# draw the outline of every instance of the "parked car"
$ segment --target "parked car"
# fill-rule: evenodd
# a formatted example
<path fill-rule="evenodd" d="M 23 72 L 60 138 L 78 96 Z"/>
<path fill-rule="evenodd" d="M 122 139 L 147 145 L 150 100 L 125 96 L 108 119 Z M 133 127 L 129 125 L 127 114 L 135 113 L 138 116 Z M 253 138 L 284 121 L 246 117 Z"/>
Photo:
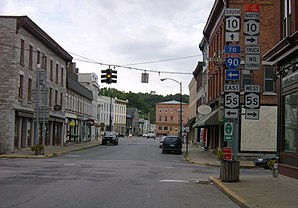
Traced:
<path fill-rule="evenodd" d="M 102 139 L 102 144 L 104 145 L 110 143 L 115 144 L 113 145 L 118 145 L 118 140 L 119 142 L 118 135 L 116 132 L 112 131 L 106 131 L 104 134 L 103 138 Z"/>
<path fill-rule="evenodd" d="M 147 139 L 152 138 L 154 138 L 155 140 L 156 136 L 154 132 L 149 132 L 147 135 Z"/>
<path fill-rule="evenodd" d="M 182 154 L 182 143 L 181 139 L 177 136 L 166 136 L 163 141 L 162 146 L 162 153 L 164 154 L 170 152 L 175 152 L 179 154 Z"/>
<path fill-rule="evenodd" d="M 269 162 L 270 161 L 271 161 L 277 162 L 277 158 L 276 155 L 265 155 L 261 157 L 256 159 L 256 160 L 253 161 L 254 165 L 260 167 L 264 168 L 265 169 L 270 169 Z"/>
<path fill-rule="evenodd" d="M 162 136 L 160 139 L 159 146 L 159 148 L 162 148 L 164 139 L 166 136 Z"/>
<path fill-rule="evenodd" d="M 124 139 L 124 134 L 118 133 L 118 137 L 123 137 Z"/>

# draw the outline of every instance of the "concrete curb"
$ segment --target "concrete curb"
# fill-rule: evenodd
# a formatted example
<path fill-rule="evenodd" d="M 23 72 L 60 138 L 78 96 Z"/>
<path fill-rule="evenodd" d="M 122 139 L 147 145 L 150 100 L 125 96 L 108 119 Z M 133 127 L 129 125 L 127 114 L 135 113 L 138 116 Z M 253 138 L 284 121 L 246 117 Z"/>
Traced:
<path fill-rule="evenodd" d="M 12 155 L 14 154 L 8 155 L 0 155 L 0 158 L 15 158 L 32 159 L 45 159 L 47 158 L 56 156 L 70 152 L 79 151 L 79 150 L 88 149 L 96 146 L 100 146 L 102 144 L 96 144 L 92 145 L 84 147 L 79 147 L 75 149 L 67 150 L 60 152 L 47 154 L 43 155 L 38 155 L 38 156 L 31 154 L 33 155 Z"/>
<path fill-rule="evenodd" d="M 237 204 L 241 207 L 244 208 L 250 208 L 250 207 L 246 201 L 241 197 L 226 186 L 225 186 L 223 182 L 222 182 L 218 179 L 212 176 L 209 177 L 209 178 L 215 185 L 215 186 L 230 198 Z"/>

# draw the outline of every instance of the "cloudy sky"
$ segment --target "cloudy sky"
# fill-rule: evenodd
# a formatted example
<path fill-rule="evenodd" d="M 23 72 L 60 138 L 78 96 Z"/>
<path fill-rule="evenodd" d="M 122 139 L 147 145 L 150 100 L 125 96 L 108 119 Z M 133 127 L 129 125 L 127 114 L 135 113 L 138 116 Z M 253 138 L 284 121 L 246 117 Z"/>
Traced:
<path fill-rule="evenodd" d="M 169 80 L 161 82 L 160 78 L 171 78 L 183 83 L 183 94 L 189 94 L 188 85 L 192 77 L 192 73 L 196 66 L 197 62 L 202 60 L 202 55 L 198 47 L 203 37 L 202 32 L 214 2 L 213 0 L 86 0 L 0 0 L 0 15 L 27 15 L 60 45 L 73 56 L 80 73 L 96 73 L 100 78 L 101 70 L 107 69 L 107 65 L 128 66 L 138 69 L 133 69 L 117 67 L 118 76 L 117 83 L 109 85 L 99 83 L 101 87 L 109 86 L 125 92 L 131 91 L 144 93 L 153 91 L 163 95 L 179 93 L 179 84 Z M 149 83 L 141 83 L 142 69 L 149 73 Z"/>

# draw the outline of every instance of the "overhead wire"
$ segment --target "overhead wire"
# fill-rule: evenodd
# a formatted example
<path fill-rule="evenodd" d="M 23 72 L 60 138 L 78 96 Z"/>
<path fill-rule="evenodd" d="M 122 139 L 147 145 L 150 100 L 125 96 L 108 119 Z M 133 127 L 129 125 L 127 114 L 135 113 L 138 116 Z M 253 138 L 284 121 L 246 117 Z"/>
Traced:
<path fill-rule="evenodd" d="M 161 73 L 166 74 L 175 74 L 192 75 L 192 73 L 187 72 L 167 71 L 148 69 L 133 67 L 131 66 L 140 65 L 154 63 L 166 62 L 170 61 L 174 61 L 178 60 L 192 58 L 197 57 L 200 55 L 195 55 L 180 57 L 166 59 L 150 61 L 134 63 L 121 65 L 108 63 L 99 62 L 83 56 L 72 52 L 69 52 L 69 53 L 79 57 L 85 59 L 85 60 L 73 58 L 73 60 L 74 60 L 87 63 L 96 64 L 106 66 L 112 66 L 115 68 L 122 68 L 139 71 L 142 71 L 146 73 L 148 72 L 157 73 L 160 75 Z M 21 47 L 14 46 L 3 43 L 0 43 L 0 45 L 17 49 L 21 50 Z M 16 30 L 0 23 L 0 26 L 2 26 L 8 29 L 15 31 Z M 57 57 L 57 55 L 55 54 L 43 52 L 43 54 Z M 34 38 L 33 36 L 19 32 L 22 35 L 30 38 Z M 37 50 L 33 50 L 32 52 L 37 53 Z M 29 49 L 28 49 L 24 49 L 22 50 L 29 51 Z"/>

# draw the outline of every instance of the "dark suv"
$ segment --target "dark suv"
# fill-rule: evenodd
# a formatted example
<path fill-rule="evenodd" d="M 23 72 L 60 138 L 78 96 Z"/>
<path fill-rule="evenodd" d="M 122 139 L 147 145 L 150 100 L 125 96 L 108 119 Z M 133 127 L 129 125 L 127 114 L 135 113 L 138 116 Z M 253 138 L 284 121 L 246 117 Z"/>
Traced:
<path fill-rule="evenodd" d="M 177 136 L 166 136 L 163 141 L 162 148 L 162 153 L 164 154 L 168 152 L 175 152 L 179 154 L 182 154 L 182 143 L 181 139 Z"/>
<path fill-rule="evenodd" d="M 102 139 L 102 144 L 104 145 L 108 143 L 113 143 L 114 145 L 118 145 L 118 134 L 116 132 L 112 131 L 106 131 L 104 134 L 104 135 Z"/>

